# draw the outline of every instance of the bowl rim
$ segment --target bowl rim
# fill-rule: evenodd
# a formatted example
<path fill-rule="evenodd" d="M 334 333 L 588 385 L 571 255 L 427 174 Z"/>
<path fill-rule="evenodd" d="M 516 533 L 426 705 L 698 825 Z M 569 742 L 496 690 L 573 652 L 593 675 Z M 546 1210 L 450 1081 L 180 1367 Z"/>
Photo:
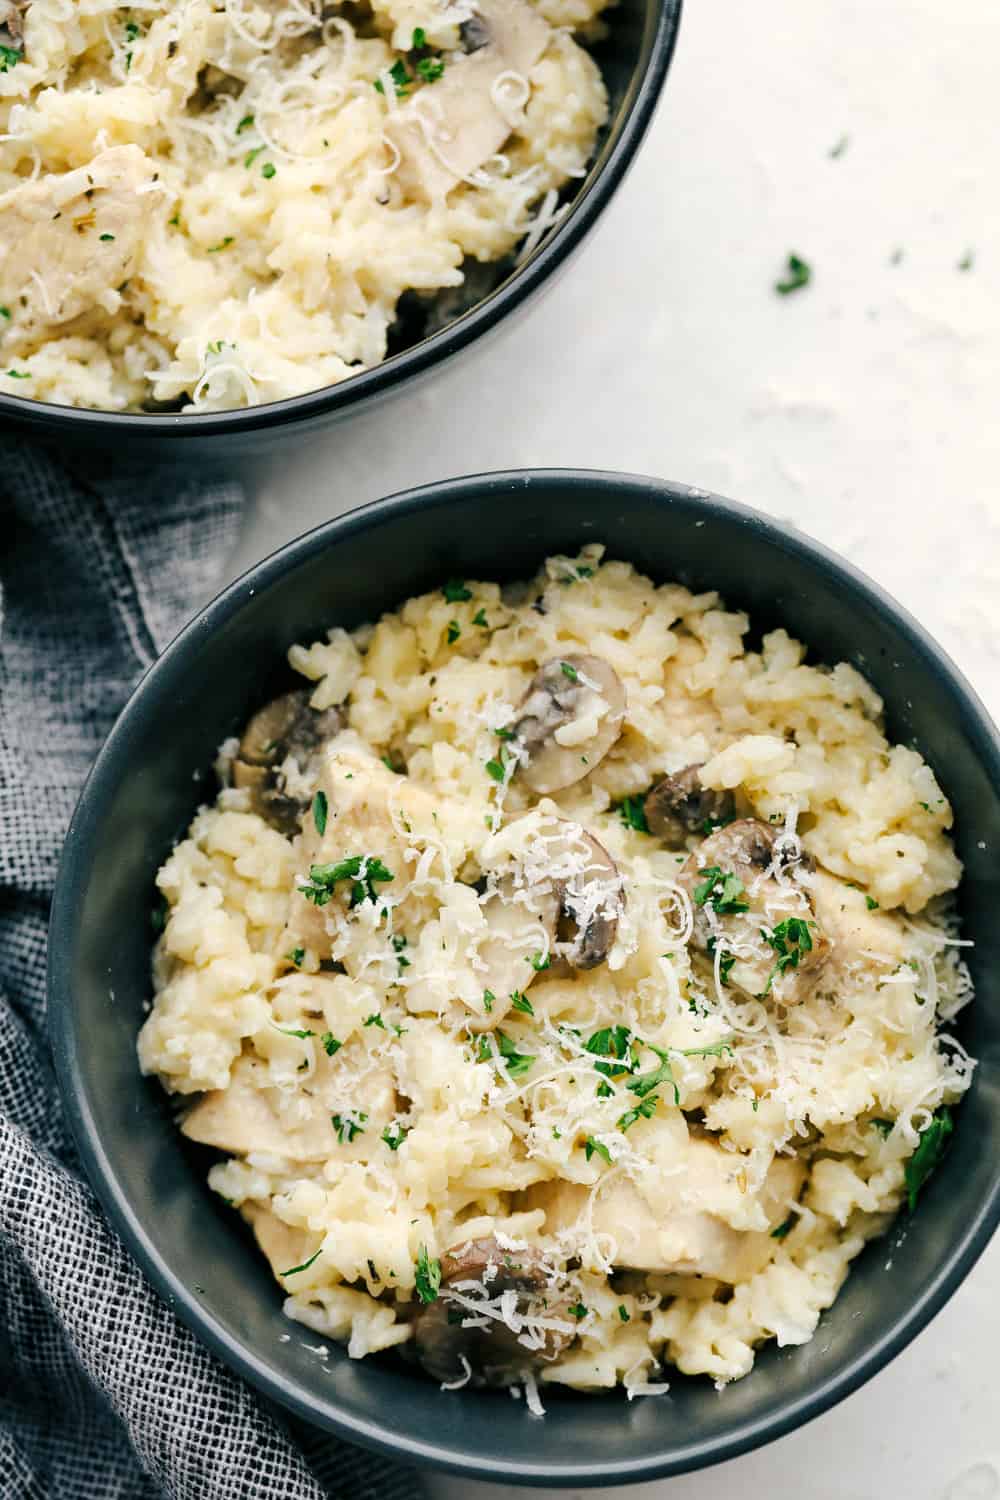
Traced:
<path fill-rule="evenodd" d="M 406 382 L 449 360 L 504 320 L 546 284 L 597 223 L 630 168 L 651 123 L 675 49 L 684 0 L 646 0 L 654 19 L 645 66 L 633 80 L 634 98 L 625 111 L 615 140 L 590 168 L 568 212 L 520 268 L 516 267 L 503 283 L 478 304 L 444 328 L 368 370 L 331 385 L 280 400 L 221 412 L 161 414 L 111 411 L 32 400 L 26 396 L 0 393 L 0 418 L 70 436 L 87 433 L 109 439 L 119 436 L 164 438 L 175 444 L 189 438 L 265 431 L 315 418 L 338 416 L 396 390 Z"/>
<path fill-rule="evenodd" d="M 943 683 L 957 703 L 977 755 L 995 784 L 1000 785 L 1000 732 L 962 672 L 915 618 L 875 581 L 826 546 L 752 508 L 699 488 L 637 474 L 581 469 L 537 468 L 483 473 L 440 481 L 398 492 L 328 520 L 284 545 L 244 572 L 194 615 L 141 677 L 110 732 L 84 784 L 65 839 L 52 902 L 48 946 L 49 1026 L 61 1095 L 86 1173 L 115 1230 L 160 1297 L 225 1365 L 282 1406 L 324 1430 L 396 1458 L 475 1478 L 529 1485 L 594 1487 L 674 1476 L 731 1459 L 782 1436 L 825 1412 L 886 1366 L 939 1312 L 982 1254 L 1000 1222 L 1000 1176 L 902 1317 L 841 1371 L 801 1397 L 793 1394 L 777 1413 L 740 1420 L 725 1438 L 706 1443 L 695 1439 L 669 1452 L 593 1465 L 521 1461 L 516 1455 L 485 1468 L 472 1451 L 395 1433 L 378 1422 L 340 1412 L 336 1397 L 317 1398 L 292 1378 L 273 1372 L 265 1356 L 229 1334 L 169 1267 L 123 1191 L 99 1136 L 76 1058 L 73 983 L 67 956 L 74 951 L 78 905 L 74 894 L 86 877 L 90 847 L 100 828 L 103 809 L 127 767 L 133 723 L 142 719 L 147 701 L 211 631 L 239 612 L 246 602 L 356 532 L 379 527 L 402 515 L 559 483 L 571 483 L 611 500 L 625 490 L 638 490 L 691 511 L 697 525 L 718 518 L 756 533 L 780 551 L 843 582 L 899 628 L 922 665 Z"/>

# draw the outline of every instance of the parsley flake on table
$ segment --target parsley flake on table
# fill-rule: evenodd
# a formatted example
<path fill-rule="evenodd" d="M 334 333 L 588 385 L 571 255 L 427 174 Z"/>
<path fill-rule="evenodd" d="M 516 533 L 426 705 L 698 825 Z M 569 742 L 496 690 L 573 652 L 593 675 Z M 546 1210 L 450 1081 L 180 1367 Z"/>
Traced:
<path fill-rule="evenodd" d="M 786 296 L 808 285 L 812 278 L 812 269 L 809 263 L 794 253 L 790 253 L 787 260 L 786 272 L 783 278 L 774 284 L 774 291 L 780 295 Z"/>

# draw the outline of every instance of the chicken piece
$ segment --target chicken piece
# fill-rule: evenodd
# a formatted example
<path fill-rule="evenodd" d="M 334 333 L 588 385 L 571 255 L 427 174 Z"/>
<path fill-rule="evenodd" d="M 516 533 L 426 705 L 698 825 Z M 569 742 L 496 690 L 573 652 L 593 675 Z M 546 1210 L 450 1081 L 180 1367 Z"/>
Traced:
<path fill-rule="evenodd" d="M 906 955 L 905 934 L 900 924 L 891 917 L 876 910 L 869 910 L 865 893 L 820 869 L 811 879 L 810 888 L 817 916 L 833 947 L 834 955 L 840 961 L 871 955 L 897 962 L 903 961 Z"/>
<path fill-rule="evenodd" d="M 816 916 L 812 896 L 815 863 L 794 844 L 784 844 L 781 831 L 759 820 L 746 817 L 715 831 L 693 849 L 676 877 L 691 898 L 693 915 L 692 945 L 714 959 L 718 954 L 726 984 L 786 1006 L 798 1003 L 809 993 L 830 953 L 830 944 Z"/>
<path fill-rule="evenodd" d="M 711 1140 L 690 1140 L 683 1154 L 683 1172 L 656 1170 L 638 1184 L 617 1176 L 594 1194 L 589 1221 L 586 1214 L 593 1190 L 586 1185 L 556 1180 L 528 1190 L 529 1206 L 546 1210 L 546 1233 L 554 1233 L 586 1220 L 595 1235 L 611 1236 L 617 1246 L 613 1259 L 616 1268 L 670 1273 L 703 1274 L 733 1284 L 747 1279 L 770 1261 L 778 1243 L 769 1232 L 786 1218 L 788 1202 L 798 1197 L 806 1171 L 796 1158 L 775 1158 L 756 1197 L 771 1226 L 768 1230 L 736 1229 L 728 1220 L 745 1216 L 748 1205 L 745 1162 L 739 1154 L 725 1151 Z"/>
<path fill-rule="evenodd" d="M 396 176 L 404 192 L 436 202 L 497 152 L 511 133 L 521 95 L 529 87 L 525 76 L 542 55 L 552 34 L 546 22 L 523 0 L 480 0 L 476 14 L 461 30 L 466 52 L 449 54 L 444 73 L 432 86 L 424 88 L 386 119 L 385 132 L 401 153 Z M 504 85 L 511 85 L 512 104 L 503 109 Z"/>
<path fill-rule="evenodd" d="M 112 147 L 98 154 L 87 166 L 59 175 L 47 175 L 0 195 L 0 302 L 12 314 L 4 329 L 5 347 L 26 343 L 106 302 L 136 270 L 155 195 L 139 191 L 154 178 L 154 166 L 137 145 Z"/>
<path fill-rule="evenodd" d="M 389 770 L 382 762 L 353 748 L 341 747 L 327 750 L 319 783 L 327 798 L 327 820 L 323 834 L 307 815 L 297 847 L 301 881 L 314 891 L 312 900 L 297 888 L 292 892 L 281 952 L 302 946 L 325 958 L 331 954 L 331 936 L 326 922 L 366 896 L 363 879 L 356 880 L 347 874 L 333 882 L 333 869 L 360 856 L 368 862 L 357 874 L 380 867 L 391 874 L 391 881 L 372 877 L 369 889 L 401 901 L 412 882 L 415 864 L 405 856 L 408 850 L 443 844 L 456 869 L 467 854 L 462 813 L 404 775 Z M 324 878 L 332 881 L 329 892 L 321 888 Z M 313 879 L 312 870 L 329 872 Z"/>
<path fill-rule="evenodd" d="M 312 1252 L 316 1237 L 314 1232 L 288 1225 L 269 1209 L 252 1202 L 247 1202 L 241 1209 L 241 1213 L 253 1230 L 257 1244 L 281 1284 L 285 1284 L 282 1279 L 283 1273 L 303 1264 Z"/>
<path fill-rule="evenodd" d="M 288 1091 L 272 1086 L 266 1064 L 246 1054 L 235 1062 L 228 1087 L 207 1093 L 187 1112 L 180 1129 L 187 1138 L 236 1156 L 259 1154 L 275 1155 L 294 1161 L 324 1161 L 338 1151 L 338 1136 L 331 1117 L 342 1101 L 342 1089 L 337 1077 L 343 1065 L 318 1049 L 314 1071 L 295 1089 Z M 378 1133 L 396 1112 L 395 1086 L 390 1069 L 372 1069 L 357 1088 L 358 1108 L 367 1114 L 366 1128 Z"/>

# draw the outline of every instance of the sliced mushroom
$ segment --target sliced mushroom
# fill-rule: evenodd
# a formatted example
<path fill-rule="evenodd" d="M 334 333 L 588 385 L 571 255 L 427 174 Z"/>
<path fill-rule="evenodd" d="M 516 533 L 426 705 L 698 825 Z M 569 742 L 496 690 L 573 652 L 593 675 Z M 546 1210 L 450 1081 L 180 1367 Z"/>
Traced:
<path fill-rule="evenodd" d="M 624 688 L 615 670 L 600 658 L 588 655 L 572 655 L 547 661 L 538 669 L 521 704 L 518 718 L 512 729 L 513 744 L 523 757 L 516 774 L 520 782 L 538 794 L 546 794 L 563 789 L 585 778 L 605 756 L 621 735 L 627 702 Z"/>
<path fill-rule="evenodd" d="M 579 825 L 566 821 L 565 851 L 568 855 L 575 849 L 581 851 L 586 862 L 579 869 L 556 882 L 560 908 L 559 938 L 561 954 L 573 968 L 587 970 L 605 962 L 616 938 L 619 921 L 625 906 L 624 884 L 617 866 L 602 844 Z"/>
<path fill-rule="evenodd" d="M 816 918 L 811 886 L 791 877 L 793 869 L 812 877 L 816 864 L 796 843 L 784 840 L 782 831 L 757 819 L 740 819 L 714 832 L 693 849 L 676 877 L 691 898 L 694 918 L 692 944 L 713 958 L 718 952 L 732 959 L 726 982 L 756 997 L 768 996 L 785 1005 L 799 1002 L 807 992 L 829 955 L 830 945 Z M 728 894 L 724 883 L 728 876 L 738 882 Z"/>
<path fill-rule="evenodd" d="M 252 809 L 287 836 L 297 833 L 301 817 L 312 798 L 291 793 L 282 767 L 290 756 L 297 764 L 301 775 L 308 779 L 323 745 L 343 728 L 343 716 L 337 707 L 318 712 L 309 707 L 310 688 L 283 694 L 255 714 L 244 731 L 232 770 L 233 786 L 249 789 Z"/>
<path fill-rule="evenodd" d="M 757 1197 L 770 1226 L 765 1230 L 736 1229 L 728 1220 L 745 1211 L 747 1194 L 740 1184 L 746 1180 L 746 1160 L 711 1141 L 690 1140 L 683 1155 L 683 1170 L 657 1172 L 650 1183 L 634 1183 L 625 1177 L 614 1177 L 595 1194 L 589 1186 L 558 1179 L 532 1188 L 526 1196 L 529 1206 L 546 1210 L 545 1232 L 558 1233 L 586 1220 L 588 1233 L 613 1240 L 615 1267 L 663 1273 L 701 1274 L 730 1283 L 742 1282 L 760 1270 L 773 1256 L 778 1244 L 769 1231 L 786 1219 L 788 1203 L 798 1197 L 806 1170 L 798 1158 L 775 1158 Z"/>
<path fill-rule="evenodd" d="M 16 50 L 21 50 L 23 42 L 23 16 L 30 4 L 30 0 L 0 0 L 0 45 L 7 45 Z"/>
<path fill-rule="evenodd" d="M 61 326 L 98 306 L 111 313 L 117 305 L 117 289 L 134 274 L 156 195 L 142 191 L 154 178 L 154 165 L 137 145 L 122 145 L 103 150 L 85 166 L 62 174 L 47 174 L 0 194 L 0 302 L 11 314 L 3 329 L 7 348 L 38 336 L 45 329 Z"/>
<path fill-rule="evenodd" d="M 545 21 L 523 0 L 478 0 L 477 13 L 461 26 L 462 51 L 449 54 L 441 79 L 389 114 L 384 133 L 395 143 L 401 156 L 395 175 L 406 193 L 436 202 L 500 150 L 517 120 L 512 106 L 504 110 L 501 92 L 506 82 L 525 77 L 545 51 L 552 33 Z"/>
<path fill-rule="evenodd" d="M 507 1385 L 526 1370 L 554 1361 L 571 1342 L 576 1332 L 563 1300 L 550 1287 L 540 1252 L 534 1249 L 504 1250 L 493 1237 L 470 1241 L 442 1257 L 440 1293 L 436 1301 L 420 1309 L 413 1322 L 414 1347 L 421 1365 L 441 1382 L 461 1378 L 467 1361 L 475 1385 Z M 497 1315 L 496 1301 L 506 1292 L 515 1292 L 517 1316 L 528 1324 L 518 1333 Z M 477 1315 L 448 1295 L 450 1291 L 493 1304 L 494 1316 Z M 463 1327 L 463 1321 L 475 1317 L 477 1322 L 487 1317 L 487 1327 Z"/>
<path fill-rule="evenodd" d="M 732 792 L 703 788 L 700 778 L 700 765 L 693 764 L 658 781 L 646 794 L 643 805 L 649 832 L 671 844 L 681 844 L 687 835 L 698 832 L 709 834 L 713 823 L 732 818 L 735 804 Z"/>

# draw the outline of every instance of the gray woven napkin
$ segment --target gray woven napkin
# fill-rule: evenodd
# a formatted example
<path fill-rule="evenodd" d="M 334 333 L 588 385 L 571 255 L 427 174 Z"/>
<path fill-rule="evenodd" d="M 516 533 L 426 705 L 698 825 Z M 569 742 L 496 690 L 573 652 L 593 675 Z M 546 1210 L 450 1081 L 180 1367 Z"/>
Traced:
<path fill-rule="evenodd" d="M 191 611 L 207 597 L 238 531 L 242 497 L 237 486 L 148 476 L 141 480 L 70 478 L 52 460 L 7 439 L 0 476 L 0 1500 L 137 1500 L 164 1494 L 176 1500 L 323 1500 L 415 1500 L 423 1491 L 412 1473 L 285 1419 L 215 1360 L 155 1296 L 110 1229 L 82 1175 L 60 1106 L 46 1037 L 45 978 L 47 912 L 64 831 L 87 769 L 134 683 Z"/>

